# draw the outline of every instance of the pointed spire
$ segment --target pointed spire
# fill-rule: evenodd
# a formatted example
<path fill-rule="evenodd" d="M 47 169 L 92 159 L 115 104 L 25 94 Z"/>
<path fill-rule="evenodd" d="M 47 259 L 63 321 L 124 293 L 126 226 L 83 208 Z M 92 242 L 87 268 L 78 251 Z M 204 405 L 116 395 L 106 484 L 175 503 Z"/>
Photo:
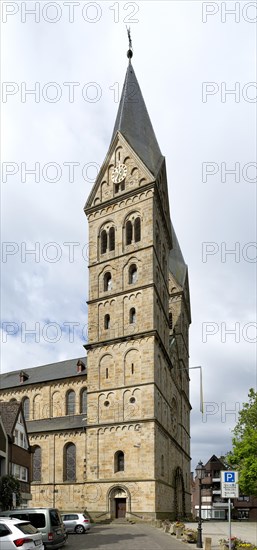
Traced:
<path fill-rule="evenodd" d="M 130 32 L 128 29 L 129 43 L 129 49 L 127 53 L 129 61 L 115 124 L 111 141 L 112 142 L 118 130 L 122 134 L 144 163 L 154 176 L 156 176 L 164 157 L 162 156 L 152 125 L 133 67 L 131 61 L 133 53 Z"/>
<path fill-rule="evenodd" d="M 127 53 L 127 57 L 129 58 L 129 62 L 130 62 L 132 57 L 133 57 L 133 52 L 132 43 L 130 27 L 127 27 L 127 31 L 129 42 L 129 49 Z"/>

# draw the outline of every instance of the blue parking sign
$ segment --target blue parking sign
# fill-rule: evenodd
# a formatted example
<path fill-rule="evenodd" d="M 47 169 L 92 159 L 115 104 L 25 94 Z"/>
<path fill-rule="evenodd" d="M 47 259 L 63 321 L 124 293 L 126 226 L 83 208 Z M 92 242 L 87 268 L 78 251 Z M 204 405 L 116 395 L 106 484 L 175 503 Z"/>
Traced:
<path fill-rule="evenodd" d="M 235 472 L 225 472 L 225 479 L 224 481 L 226 482 L 235 483 Z"/>

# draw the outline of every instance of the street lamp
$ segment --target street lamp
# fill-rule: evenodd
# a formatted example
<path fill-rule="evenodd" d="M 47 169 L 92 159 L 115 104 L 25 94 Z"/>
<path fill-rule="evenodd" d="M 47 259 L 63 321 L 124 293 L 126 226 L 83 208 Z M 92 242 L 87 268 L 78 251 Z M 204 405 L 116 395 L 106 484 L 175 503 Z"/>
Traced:
<path fill-rule="evenodd" d="M 202 481 L 206 475 L 205 470 L 205 469 L 202 462 L 200 460 L 195 470 L 196 472 L 196 477 L 199 481 L 199 517 L 197 533 L 197 542 L 196 547 L 199 548 L 203 548 L 202 541 L 202 526 L 201 507 L 202 501 L 201 501 Z"/>

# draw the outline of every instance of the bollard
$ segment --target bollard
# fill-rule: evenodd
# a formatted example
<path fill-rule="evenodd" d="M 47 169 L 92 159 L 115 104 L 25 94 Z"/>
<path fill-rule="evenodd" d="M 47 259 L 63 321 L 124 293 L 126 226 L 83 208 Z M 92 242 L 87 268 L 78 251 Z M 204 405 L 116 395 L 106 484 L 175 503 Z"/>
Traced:
<path fill-rule="evenodd" d="M 212 540 L 211 537 L 205 537 L 204 540 L 204 550 L 211 550 L 211 544 Z"/>

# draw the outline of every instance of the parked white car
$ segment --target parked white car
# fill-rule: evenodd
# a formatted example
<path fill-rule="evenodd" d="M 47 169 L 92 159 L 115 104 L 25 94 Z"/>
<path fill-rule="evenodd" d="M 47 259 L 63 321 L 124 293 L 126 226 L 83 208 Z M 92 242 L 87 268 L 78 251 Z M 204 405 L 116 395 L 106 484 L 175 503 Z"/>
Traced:
<path fill-rule="evenodd" d="M 0 550 L 17 550 L 17 548 L 21 548 L 21 550 L 44 550 L 42 539 L 42 534 L 38 532 L 38 530 L 27 521 L 20 520 L 15 518 L 1 517 L 1 511 L 0 514 Z"/>
<path fill-rule="evenodd" d="M 74 532 L 79 534 L 86 533 L 90 530 L 91 526 L 90 520 L 85 514 L 81 513 L 68 513 L 66 514 L 61 514 L 61 515 L 66 531 L 71 533 Z"/>

